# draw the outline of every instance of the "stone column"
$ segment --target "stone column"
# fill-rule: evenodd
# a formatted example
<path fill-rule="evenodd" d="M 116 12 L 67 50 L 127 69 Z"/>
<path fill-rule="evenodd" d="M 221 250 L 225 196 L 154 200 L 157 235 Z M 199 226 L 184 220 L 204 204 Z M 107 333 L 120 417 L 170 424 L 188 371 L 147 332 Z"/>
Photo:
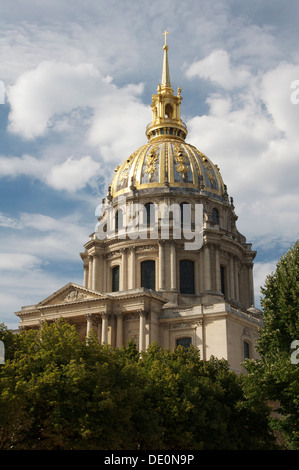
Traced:
<path fill-rule="evenodd" d="M 204 275 L 204 254 L 203 256 L 204 251 L 203 248 L 202 248 L 199 253 L 199 280 L 200 292 L 203 292 L 205 287 L 204 280 L 205 276 Z"/>
<path fill-rule="evenodd" d="M 97 282 L 96 287 L 98 291 L 103 292 L 103 280 L 105 273 L 103 263 L 103 254 L 99 254 L 98 256 L 98 260 L 97 277 Z"/>
<path fill-rule="evenodd" d="M 176 261 L 176 257 L 175 244 L 172 240 L 170 243 L 170 286 L 172 291 L 176 291 L 177 289 L 177 284 Z"/>
<path fill-rule="evenodd" d="M 159 240 L 159 284 L 159 290 L 164 290 L 165 288 L 165 278 L 164 273 L 165 269 L 164 250 L 164 240 Z"/>
<path fill-rule="evenodd" d="M 128 272 L 128 289 L 135 289 L 136 285 L 135 276 L 136 276 L 135 267 L 135 262 L 136 258 L 135 253 L 135 247 L 131 247 L 130 250 L 130 268 Z"/>
<path fill-rule="evenodd" d="M 84 270 L 84 275 L 83 286 L 86 288 L 88 288 L 88 279 L 89 273 L 88 268 L 88 264 L 85 264 L 85 262 L 83 266 Z"/>
<path fill-rule="evenodd" d="M 210 249 L 208 245 L 206 244 L 204 247 L 204 276 L 205 282 L 204 280 L 205 287 L 205 291 L 210 291 L 211 289 L 211 278 L 210 259 Z"/>
<path fill-rule="evenodd" d="M 230 280 L 230 297 L 231 299 L 235 299 L 235 288 L 234 271 L 234 260 L 232 256 L 231 255 L 229 262 Z"/>
<path fill-rule="evenodd" d="M 105 293 L 107 292 L 107 255 L 105 254 L 103 255 L 103 259 L 102 280 L 102 292 Z"/>
<path fill-rule="evenodd" d="M 120 291 L 122 291 L 126 290 L 127 286 L 127 279 L 126 277 L 127 271 L 126 267 L 127 263 L 127 251 L 124 247 L 121 251 L 122 255 L 121 256 L 121 264 L 120 287 Z"/>
<path fill-rule="evenodd" d="M 253 273 L 253 264 L 251 263 L 248 267 L 249 286 L 249 292 L 250 290 L 249 298 L 249 302 L 250 306 L 254 305 L 254 290 Z"/>
<path fill-rule="evenodd" d="M 139 316 L 140 320 L 139 325 L 139 350 L 140 352 L 145 351 L 146 347 L 145 346 L 145 319 L 146 315 L 144 311 L 140 311 Z"/>
<path fill-rule="evenodd" d="M 93 325 L 93 319 L 91 314 L 87 314 L 86 316 L 87 322 L 86 337 L 88 337 L 90 335 Z"/>
<path fill-rule="evenodd" d="M 97 290 L 98 271 L 98 256 L 96 253 L 93 258 L 93 267 L 92 284 L 92 290 Z"/>
<path fill-rule="evenodd" d="M 234 261 L 234 275 L 235 293 L 235 299 L 238 300 L 239 300 L 239 272 L 238 261 L 236 258 Z"/>
<path fill-rule="evenodd" d="M 220 261 L 219 250 L 219 246 L 217 245 L 215 245 L 215 266 L 216 284 L 216 292 L 221 292 L 221 286 L 220 269 Z"/>
<path fill-rule="evenodd" d="M 118 315 L 117 313 L 117 318 L 116 337 L 116 347 L 121 348 L 123 345 L 123 315 L 124 314 L 120 313 Z"/>
<path fill-rule="evenodd" d="M 88 268 L 89 273 L 88 288 L 91 289 L 92 289 L 92 283 L 93 267 L 93 257 L 91 256 L 89 256 L 89 270 Z"/>
<path fill-rule="evenodd" d="M 101 343 L 103 344 L 107 344 L 108 340 L 108 315 L 106 314 L 102 314 L 102 334 Z"/>

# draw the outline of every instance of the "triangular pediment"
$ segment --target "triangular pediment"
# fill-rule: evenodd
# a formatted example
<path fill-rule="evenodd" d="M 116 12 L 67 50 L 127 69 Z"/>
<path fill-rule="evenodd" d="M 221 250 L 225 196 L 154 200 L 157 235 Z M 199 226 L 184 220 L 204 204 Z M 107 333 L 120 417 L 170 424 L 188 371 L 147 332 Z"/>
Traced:
<path fill-rule="evenodd" d="M 73 283 L 68 284 L 52 294 L 48 297 L 40 302 L 37 306 L 38 308 L 46 306 L 62 304 L 66 304 L 78 302 L 87 300 L 98 299 L 103 298 L 103 294 L 85 288 L 81 286 L 77 285 Z"/>

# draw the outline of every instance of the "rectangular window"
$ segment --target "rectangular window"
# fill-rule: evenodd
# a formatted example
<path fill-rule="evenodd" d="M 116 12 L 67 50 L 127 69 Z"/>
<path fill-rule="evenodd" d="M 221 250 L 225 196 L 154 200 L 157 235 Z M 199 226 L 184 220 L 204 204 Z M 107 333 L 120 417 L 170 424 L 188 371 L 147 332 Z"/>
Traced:
<path fill-rule="evenodd" d="M 194 294 L 195 292 L 194 281 L 194 262 L 190 260 L 180 260 L 180 293 L 183 294 Z"/>
<path fill-rule="evenodd" d="M 226 295 L 226 271 L 224 266 L 220 266 L 220 270 L 221 284 L 221 291 L 224 296 Z"/>
<path fill-rule="evenodd" d="M 182 337 L 184 338 L 180 338 L 176 340 L 176 346 L 182 346 L 186 348 L 187 349 L 189 348 L 192 343 L 192 341 L 190 337 Z"/>
<path fill-rule="evenodd" d="M 155 261 L 153 260 L 149 260 L 141 263 L 141 287 L 144 287 L 150 289 L 155 290 Z"/>
<path fill-rule="evenodd" d="M 119 266 L 115 266 L 112 270 L 112 292 L 115 292 L 119 291 Z"/>
<path fill-rule="evenodd" d="M 244 354 L 244 359 L 249 359 L 250 357 L 250 346 L 248 342 L 246 341 L 243 342 Z"/>

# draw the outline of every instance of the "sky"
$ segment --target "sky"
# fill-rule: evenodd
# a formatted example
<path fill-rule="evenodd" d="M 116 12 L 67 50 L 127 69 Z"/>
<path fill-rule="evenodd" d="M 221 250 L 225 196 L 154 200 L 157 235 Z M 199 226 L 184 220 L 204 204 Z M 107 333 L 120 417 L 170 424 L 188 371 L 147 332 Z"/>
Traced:
<path fill-rule="evenodd" d="M 171 83 L 174 90 L 181 86 L 183 99 L 180 112 L 189 132 L 186 141 L 196 147 L 218 165 L 229 194 L 234 200 L 238 229 L 257 252 L 254 269 L 256 306 L 260 301 L 260 287 L 268 274 L 274 271 L 278 260 L 298 238 L 299 112 L 299 0 L 192 0 L 85 0 L 0 0 L 0 320 L 9 328 L 18 328 L 17 312 L 22 306 L 36 304 L 69 282 L 83 284 L 83 265 L 79 254 L 96 224 L 95 209 L 105 196 L 115 168 L 146 142 L 145 129 L 151 118 L 151 98 L 161 80 L 165 28 L 171 33 L 167 36 Z"/>

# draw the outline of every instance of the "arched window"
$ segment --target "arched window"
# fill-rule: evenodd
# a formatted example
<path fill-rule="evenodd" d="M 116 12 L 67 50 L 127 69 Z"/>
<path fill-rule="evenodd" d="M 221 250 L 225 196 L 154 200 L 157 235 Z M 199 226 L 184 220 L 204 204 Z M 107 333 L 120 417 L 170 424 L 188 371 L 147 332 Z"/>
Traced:
<path fill-rule="evenodd" d="M 155 290 L 155 261 L 153 260 L 147 260 L 141 263 L 141 287 L 144 287 L 150 289 Z"/>
<path fill-rule="evenodd" d="M 181 346 L 186 347 L 184 348 L 189 348 L 192 343 L 192 341 L 190 337 L 181 337 L 183 338 L 178 338 L 176 341 L 176 347 Z"/>
<path fill-rule="evenodd" d="M 172 119 L 173 115 L 173 107 L 168 103 L 165 108 L 165 116 L 168 118 Z"/>
<path fill-rule="evenodd" d="M 245 340 L 244 342 L 243 340 L 243 352 L 244 360 L 250 358 L 250 346 L 249 342 Z"/>
<path fill-rule="evenodd" d="M 219 225 L 219 213 L 217 209 L 215 208 L 213 208 L 212 213 L 212 223 L 215 224 Z"/>
<path fill-rule="evenodd" d="M 120 269 L 118 264 L 117 266 L 113 267 L 112 272 L 112 292 L 116 292 L 119 291 L 119 273 Z"/>
<path fill-rule="evenodd" d="M 194 279 L 194 262 L 190 260 L 180 260 L 180 293 L 183 294 L 194 294 L 195 292 Z"/>

